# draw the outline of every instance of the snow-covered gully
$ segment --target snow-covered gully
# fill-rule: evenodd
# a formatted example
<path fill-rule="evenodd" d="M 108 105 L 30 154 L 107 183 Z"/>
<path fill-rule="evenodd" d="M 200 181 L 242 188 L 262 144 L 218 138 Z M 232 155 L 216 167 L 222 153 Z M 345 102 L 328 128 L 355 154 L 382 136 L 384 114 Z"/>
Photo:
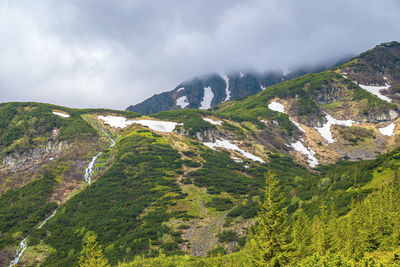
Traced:
<path fill-rule="evenodd" d="M 11 267 L 16 266 L 19 262 L 23 254 L 27 248 L 27 240 L 29 236 L 29 235 L 22 240 L 17 248 L 16 254 L 13 260 L 10 262 L 9 267 Z M 98 157 L 102 152 L 100 152 L 94 156 L 85 169 L 84 178 L 87 184 L 89 185 L 91 184 L 91 180 L 93 173 L 93 169 L 95 165 L 96 161 Z M 55 216 L 57 209 L 55 209 L 52 213 L 52 214 L 45 218 L 39 226 L 38 229 L 42 228 L 48 220 Z M 107 137 L 110 141 L 110 146 L 108 147 L 113 147 L 115 144 L 116 140 L 112 138 L 102 129 L 101 130 Z"/>

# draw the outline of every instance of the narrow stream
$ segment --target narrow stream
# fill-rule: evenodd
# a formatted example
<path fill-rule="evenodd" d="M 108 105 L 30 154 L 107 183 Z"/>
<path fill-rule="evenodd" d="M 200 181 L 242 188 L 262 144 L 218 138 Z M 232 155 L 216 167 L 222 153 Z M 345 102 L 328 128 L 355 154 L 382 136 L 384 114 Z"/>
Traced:
<path fill-rule="evenodd" d="M 17 249 L 15 258 L 11 261 L 9 267 L 11 267 L 17 265 L 20 259 L 27 247 L 26 241 L 28 237 L 28 236 L 21 241 Z"/>
<path fill-rule="evenodd" d="M 21 258 L 27 247 L 27 239 L 29 235 L 22 240 L 17 248 L 16 254 L 14 258 L 10 263 L 9 266 L 10 267 L 16 266 L 19 262 Z M 84 178 L 88 185 L 92 184 L 91 183 L 91 179 L 94 171 L 93 169 L 95 165 L 97 159 L 102 153 L 103 152 L 99 152 L 98 154 L 94 156 L 87 166 L 85 170 Z M 48 220 L 55 216 L 57 209 L 55 209 L 51 215 L 44 219 L 38 228 L 38 229 L 42 228 Z M 107 137 L 110 141 L 110 148 L 114 146 L 116 142 L 116 139 L 112 139 L 102 128 L 101 130 Z"/>
<path fill-rule="evenodd" d="M 93 168 L 95 164 L 98 157 L 99 156 L 103 153 L 101 152 L 100 151 L 97 155 L 92 158 L 91 162 L 90 162 L 85 170 L 85 173 L 84 178 L 88 185 L 92 184 L 91 183 L 91 178 L 93 174 L 94 171 Z"/>

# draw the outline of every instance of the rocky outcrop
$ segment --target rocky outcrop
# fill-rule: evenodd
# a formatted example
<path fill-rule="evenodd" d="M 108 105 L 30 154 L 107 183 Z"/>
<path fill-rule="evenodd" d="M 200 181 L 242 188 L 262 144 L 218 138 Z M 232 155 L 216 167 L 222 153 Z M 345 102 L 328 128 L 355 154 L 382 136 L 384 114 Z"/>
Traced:
<path fill-rule="evenodd" d="M 325 84 L 327 85 L 322 85 L 320 89 L 319 89 L 314 97 L 314 99 L 317 103 L 322 104 L 330 104 L 341 100 L 346 94 L 346 89 L 342 86 L 337 86 L 329 84 Z"/>
<path fill-rule="evenodd" d="M 2 163 L 7 166 L 9 170 L 24 169 L 32 167 L 43 162 L 47 160 L 52 160 L 60 155 L 64 151 L 70 146 L 65 142 L 54 142 L 50 140 L 47 145 L 48 146 L 42 147 L 38 147 L 22 153 L 13 153 L 3 158 Z"/>
<path fill-rule="evenodd" d="M 213 142 L 218 138 L 222 138 L 224 135 L 220 132 L 217 130 L 213 129 L 209 129 L 202 131 L 197 131 L 196 133 L 192 134 L 191 134 L 183 128 L 185 127 L 180 127 L 175 130 L 174 133 L 179 134 L 181 134 L 189 138 L 193 138 L 196 139 L 201 142 Z"/>
<path fill-rule="evenodd" d="M 392 121 L 399 117 L 399 111 L 397 110 L 391 109 L 389 110 L 383 110 L 381 111 L 373 112 L 366 114 L 362 114 L 359 119 L 359 121 L 363 122 L 376 123 L 388 121 Z"/>

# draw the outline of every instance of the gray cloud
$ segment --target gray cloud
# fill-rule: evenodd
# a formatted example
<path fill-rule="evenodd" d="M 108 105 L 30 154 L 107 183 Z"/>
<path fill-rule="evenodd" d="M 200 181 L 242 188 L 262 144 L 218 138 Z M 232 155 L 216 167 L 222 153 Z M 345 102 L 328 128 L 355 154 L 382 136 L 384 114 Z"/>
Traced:
<path fill-rule="evenodd" d="M 306 64 L 319 64 L 335 60 L 350 54 L 357 54 L 382 42 L 400 39 L 400 29 L 398 22 L 400 15 L 400 4 L 398 0 L 367 1 L 363 0 L 344 0 L 330 1 L 308 0 L 301 1 L 293 0 L 251 0 L 247 1 L 229 0 L 184 0 L 138 0 L 134 1 L 84 0 L 32 1 L 26 0 L 12 1 L 0 0 L 0 101 L 40 101 L 75 107 L 102 107 L 122 109 L 160 92 L 171 89 L 180 82 L 191 77 L 215 71 L 224 72 L 247 69 L 262 71 L 269 70 L 291 69 Z"/>

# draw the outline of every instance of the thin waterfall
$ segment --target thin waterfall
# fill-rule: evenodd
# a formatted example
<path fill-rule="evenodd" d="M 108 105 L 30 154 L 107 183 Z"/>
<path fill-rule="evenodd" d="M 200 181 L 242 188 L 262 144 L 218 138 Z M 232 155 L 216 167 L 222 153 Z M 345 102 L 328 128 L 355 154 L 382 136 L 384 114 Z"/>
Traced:
<path fill-rule="evenodd" d="M 26 236 L 20 243 L 17 249 L 16 254 L 13 260 L 10 262 L 9 267 L 11 267 L 15 266 L 19 263 L 20 259 L 25 251 L 27 247 L 27 238 L 30 236 Z M 88 185 L 92 184 L 91 183 L 91 179 L 93 174 L 93 169 L 95 165 L 97 158 L 103 153 L 101 152 L 100 152 L 96 155 L 95 155 L 89 163 L 85 170 L 84 178 Z M 42 221 L 42 222 L 38 228 L 38 229 L 42 228 L 48 220 L 55 216 L 57 210 L 58 209 L 54 210 L 52 214 Z M 110 141 L 110 148 L 114 146 L 117 140 L 112 138 L 108 135 L 109 134 L 102 129 L 101 130 L 107 137 Z"/>

